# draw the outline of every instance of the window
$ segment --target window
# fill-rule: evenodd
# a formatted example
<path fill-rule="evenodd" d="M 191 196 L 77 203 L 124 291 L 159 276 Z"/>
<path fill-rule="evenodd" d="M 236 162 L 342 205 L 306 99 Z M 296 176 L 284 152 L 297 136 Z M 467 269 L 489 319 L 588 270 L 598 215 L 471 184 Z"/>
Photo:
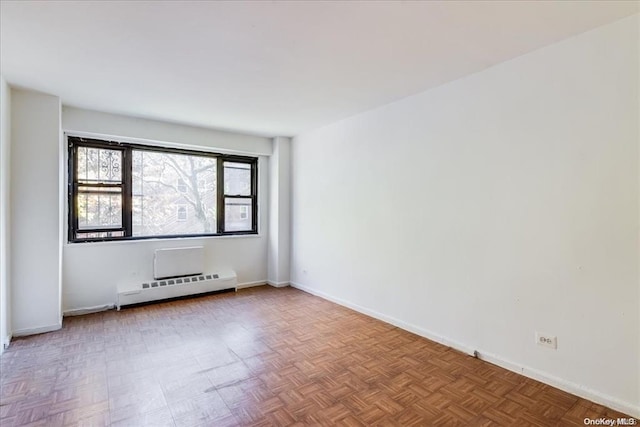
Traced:
<path fill-rule="evenodd" d="M 187 186 L 184 180 L 180 178 L 179 178 L 177 182 L 177 188 L 178 192 L 182 193 L 186 193 L 187 191 Z"/>
<path fill-rule="evenodd" d="M 238 231 L 247 229 L 251 225 L 252 221 L 251 208 L 254 204 L 254 200 L 251 189 L 251 165 L 246 163 L 232 162 L 224 161 L 224 193 L 225 229 L 231 231 Z"/>
<path fill-rule="evenodd" d="M 97 147 L 82 146 L 76 149 L 76 178 L 74 184 L 77 216 L 76 221 L 76 235 L 78 239 L 84 239 L 100 237 L 123 237 L 125 234 L 123 216 L 123 204 L 124 184 L 122 170 L 124 152 L 120 149 L 108 149 Z"/>
<path fill-rule="evenodd" d="M 176 213 L 177 219 L 177 221 L 187 221 L 187 206 L 185 205 L 179 205 L 178 204 Z"/>
<path fill-rule="evenodd" d="M 257 158 L 236 156 L 97 140 L 69 136 L 69 242 L 135 239 L 158 237 L 177 237 L 257 233 Z"/>

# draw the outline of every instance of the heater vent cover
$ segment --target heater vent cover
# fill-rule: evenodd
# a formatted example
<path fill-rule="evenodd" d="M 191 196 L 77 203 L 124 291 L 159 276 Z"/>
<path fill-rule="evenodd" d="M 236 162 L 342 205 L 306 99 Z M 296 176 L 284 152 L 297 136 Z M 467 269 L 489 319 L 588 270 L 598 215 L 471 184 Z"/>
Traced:
<path fill-rule="evenodd" d="M 160 280 L 146 281 L 141 283 L 123 284 L 118 286 L 117 302 L 116 305 L 119 311 L 121 306 L 159 300 L 198 294 L 226 289 L 236 289 L 237 281 L 236 273 L 232 270 L 227 270 L 216 273 L 202 275 L 198 275 Z"/>

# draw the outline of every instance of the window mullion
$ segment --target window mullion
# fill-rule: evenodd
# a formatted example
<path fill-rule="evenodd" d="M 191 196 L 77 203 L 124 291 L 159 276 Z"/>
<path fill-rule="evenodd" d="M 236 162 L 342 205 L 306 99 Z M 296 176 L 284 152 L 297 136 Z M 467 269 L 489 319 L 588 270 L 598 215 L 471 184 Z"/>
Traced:
<path fill-rule="evenodd" d="M 124 166 L 123 171 L 123 198 L 122 202 L 123 206 L 122 213 L 122 221 L 125 237 L 130 237 L 133 235 L 132 224 L 132 206 L 133 202 L 132 197 L 132 148 L 125 148 L 123 151 Z"/>
<path fill-rule="evenodd" d="M 257 233 L 258 229 L 257 221 L 258 223 L 258 212 L 257 193 L 258 187 L 257 167 L 258 159 L 255 159 L 251 165 L 251 181 L 252 214 L 252 231 Z"/>
<path fill-rule="evenodd" d="M 70 242 L 76 238 L 75 233 L 78 228 L 77 195 L 77 186 L 76 182 L 77 178 L 77 145 L 71 144 L 70 142 L 68 153 L 69 156 L 68 161 L 68 206 L 69 212 L 68 231 L 68 235 Z"/>
<path fill-rule="evenodd" d="M 217 233 L 225 233 L 224 224 L 225 211 L 224 182 L 224 161 L 222 155 L 217 158 L 216 176 L 217 174 L 217 206 L 216 210 L 217 224 Z"/>

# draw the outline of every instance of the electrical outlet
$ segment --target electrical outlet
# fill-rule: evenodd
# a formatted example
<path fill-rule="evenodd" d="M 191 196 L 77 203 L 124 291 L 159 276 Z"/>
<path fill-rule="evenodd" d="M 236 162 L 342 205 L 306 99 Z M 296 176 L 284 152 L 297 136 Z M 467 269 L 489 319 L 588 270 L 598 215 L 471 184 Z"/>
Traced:
<path fill-rule="evenodd" d="M 554 349 L 557 349 L 557 338 L 556 336 L 546 335 L 538 332 L 537 331 L 535 335 L 536 343 L 539 345 Z"/>

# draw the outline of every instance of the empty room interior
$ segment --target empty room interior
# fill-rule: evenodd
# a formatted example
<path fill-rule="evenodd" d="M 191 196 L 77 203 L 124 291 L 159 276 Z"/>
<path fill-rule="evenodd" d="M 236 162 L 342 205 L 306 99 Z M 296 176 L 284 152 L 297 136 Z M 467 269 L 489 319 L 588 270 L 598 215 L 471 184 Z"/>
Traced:
<path fill-rule="evenodd" d="M 638 425 L 640 413 L 640 1 L 4 1 L 0 1 L 0 426 L 286 426 L 290 425 L 505 426 Z"/>

